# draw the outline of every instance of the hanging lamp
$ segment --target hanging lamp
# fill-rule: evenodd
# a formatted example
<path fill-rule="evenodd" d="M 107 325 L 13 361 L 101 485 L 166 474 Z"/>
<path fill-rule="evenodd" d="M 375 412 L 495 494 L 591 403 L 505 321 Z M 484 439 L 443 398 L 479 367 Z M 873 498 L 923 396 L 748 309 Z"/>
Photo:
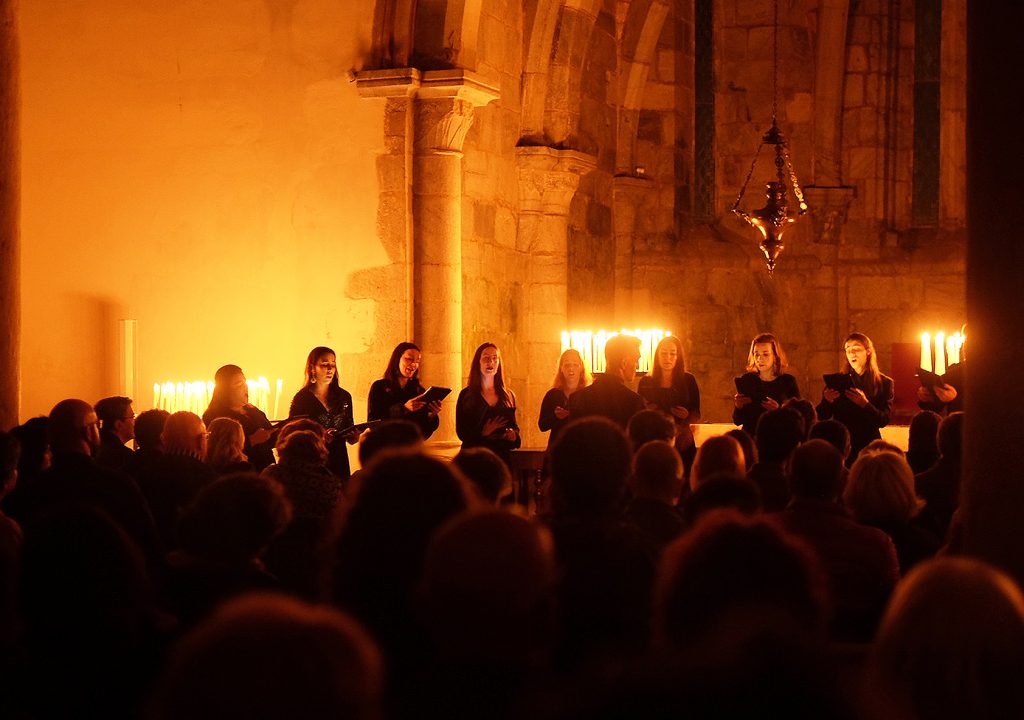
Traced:
<path fill-rule="evenodd" d="M 778 65 L 778 0 L 773 1 L 773 74 L 772 97 L 772 124 L 769 130 L 764 134 L 732 209 L 733 213 L 758 230 L 761 236 L 760 249 L 765 255 L 769 276 L 773 274 L 777 259 L 784 248 L 783 235 L 808 209 L 791 162 L 788 144 L 777 123 Z M 764 207 L 756 209 L 748 213 L 741 209 L 740 205 L 755 169 L 761 150 L 766 146 L 774 146 L 776 180 L 766 184 L 766 202 Z M 791 186 L 798 203 L 797 213 L 791 213 L 787 203 L 788 186 Z"/>

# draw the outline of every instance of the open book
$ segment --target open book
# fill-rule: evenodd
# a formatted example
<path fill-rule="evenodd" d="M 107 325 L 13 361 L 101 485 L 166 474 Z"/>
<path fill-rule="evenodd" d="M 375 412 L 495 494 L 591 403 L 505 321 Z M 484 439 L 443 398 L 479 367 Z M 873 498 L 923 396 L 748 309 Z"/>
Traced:
<path fill-rule="evenodd" d="M 437 386 L 431 386 L 418 396 L 415 397 L 414 400 L 420 400 L 427 404 L 442 400 L 451 393 L 451 389 L 449 388 Z"/>

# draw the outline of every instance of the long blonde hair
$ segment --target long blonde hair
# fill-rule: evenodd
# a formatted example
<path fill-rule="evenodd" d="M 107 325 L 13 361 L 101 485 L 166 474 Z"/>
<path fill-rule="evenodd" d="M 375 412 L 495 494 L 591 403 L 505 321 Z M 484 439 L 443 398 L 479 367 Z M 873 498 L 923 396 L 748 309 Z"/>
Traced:
<path fill-rule="evenodd" d="M 239 422 L 231 418 L 222 417 L 213 420 L 208 427 L 209 435 L 206 462 L 215 467 L 221 467 L 248 460 L 244 452 L 244 430 Z"/>

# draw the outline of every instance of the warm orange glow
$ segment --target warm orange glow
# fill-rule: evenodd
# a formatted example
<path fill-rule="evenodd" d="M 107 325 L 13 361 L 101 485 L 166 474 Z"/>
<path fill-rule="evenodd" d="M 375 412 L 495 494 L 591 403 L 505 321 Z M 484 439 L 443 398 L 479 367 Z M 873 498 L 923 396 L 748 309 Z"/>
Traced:
<path fill-rule="evenodd" d="M 947 336 L 944 331 L 940 330 L 934 334 L 934 341 L 931 333 L 925 331 L 921 335 L 921 354 L 920 367 L 940 375 L 944 374 L 949 366 L 960 362 L 961 349 L 965 341 L 965 336 L 960 332 L 955 333 Z"/>
<path fill-rule="evenodd" d="M 186 411 L 201 415 L 207 409 L 214 390 L 213 380 L 200 381 L 170 381 L 153 384 L 154 398 L 152 407 L 162 409 L 172 413 L 182 411 Z M 246 379 L 250 403 L 257 407 L 272 419 L 278 419 L 283 383 L 279 377 L 276 381 L 276 390 L 273 394 L 273 400 L 271 404 L 271 386 L 269 380 L 262 375 L 255 379 Z M 273 408 L 273 415 L 269 412 Z"/>
<path fill-rule="evenodd" d="M 638 369 L 642 372 L 649 372 L 652 366 L 656 349 L 659 342 L 667 336 L 672 335 L 671 331 L 656 329 L 623 329 L 619 331 L 596 330 L 571 330 L 562 332 L 562 352 L 570 348 L 578 350 L 586 366 L 594 373 L 603 373 L 605 369 L 604 347 L 608 340 L 615 335 L 624 334 L 635 336 L 641 340 L 641 356 Z"/>

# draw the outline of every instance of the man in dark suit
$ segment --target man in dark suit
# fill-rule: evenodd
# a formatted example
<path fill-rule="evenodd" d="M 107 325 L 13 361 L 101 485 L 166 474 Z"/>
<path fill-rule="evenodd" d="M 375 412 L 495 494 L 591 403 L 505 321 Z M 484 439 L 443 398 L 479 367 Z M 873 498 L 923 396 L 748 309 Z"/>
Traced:
<path fill-rule="evenodd" d="M 133 451 L 125 445 L 135 437 L 135 422 L 136 418 L 131 399 L 123 396 L 113 396 L 99 400 L 94 407 L 96 414 L 101 422 L 100 431 L 100 447 L 95 457 L 96 463 L 102 467 L 117 470 L 123 470 L 132 458 Z"/>
<path fill-rule="evenodd" d="M 575 419 L 590 416 L 603 416 L 613 421 L 625 430 L 631 417 L 645 408 L 644 400 L 627 386 L 635 376 L 640 356 L 640 341 L 637 337 L 619 334 L 609 339 L 605 346 L 606 369 L 604 373 L 596 378 L 592 384 L 575 392 L 570 397 L 569 406 L 570 418 Z"/>

